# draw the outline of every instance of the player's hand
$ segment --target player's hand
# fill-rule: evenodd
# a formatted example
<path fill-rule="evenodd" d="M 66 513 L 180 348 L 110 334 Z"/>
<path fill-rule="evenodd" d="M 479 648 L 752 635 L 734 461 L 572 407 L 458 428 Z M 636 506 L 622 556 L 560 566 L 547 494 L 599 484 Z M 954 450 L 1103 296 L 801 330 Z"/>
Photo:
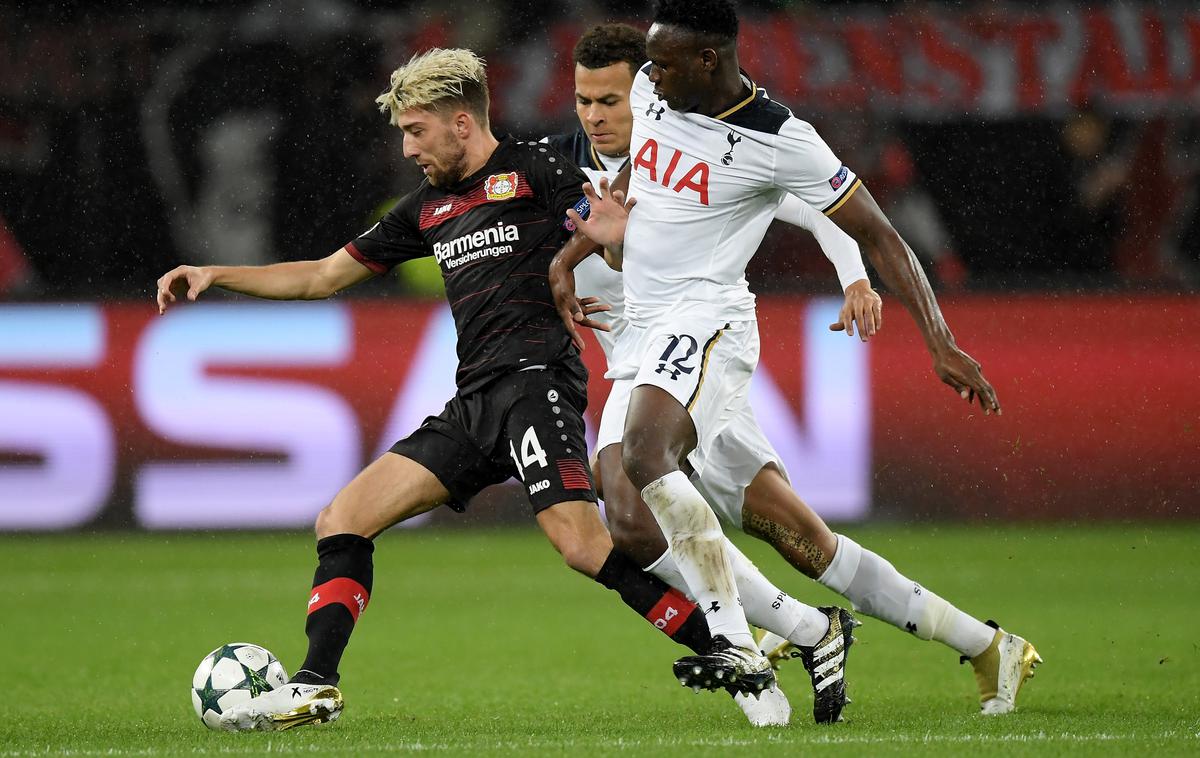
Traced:
<path fill-rule="evenodd" d="M 1000 416 L 1002 412 L 994 389 L 982 374 L 981 365 L 969 355 L 954 345 L 938 349 L 934 354 L 934 369 L 941 380 L 959 393 L 960 397 L 970 403 L 977 398 L 986 415 L 990 415 L 993 411 Z"/>
<path fill-rule="evenodd" d="M 839 321 L 829 325 L 831 331 L 845 331 L 848 336 L 854 336 L 856 323 L 858 326 L 858 336 L 862 342 L 866 342 L 882 328 L 882 299 L 871 287 L 868 279 L 860 279 L 848 286 L 845 292 L 845 299 L 839 315 Z"/>
<path fill-rule="evenodd" d="M 561 264 L 556 259 L 551 264 L 549 271 L 549 284 L 556 308 L 573 344 L 581 353 L 585 348 L 585 344 L 576 327 L 582 326 L 603 331 L 610 331 L 610 325 L 589 318 L 596 313 L 611 310 L 611 306 L 600 302 L 596 297 L 577 298 L 575 291 L 575 277 L 573 271 Z"/>
<path fill-rule="evenodd" d="M 206 267 L 197 267 L 184 265 L 174 269 L 158 279 L 156 297 L 160 315 L 165 313 L 169 304 L 175 302 L 177 298 L 186 295 L 188 300 L 195 301 L 200 294 L 211 286 L 213 279 L 212 271 Z"/>
<path fill-rule="evenodd" d="M 582 314 L 585 318 L 577 322 L 584 326 L 603 331 L 611 331 L 610 324 L 595 321 L 589 318 L 586 318 L 597 313 L 606 312 L 612 309 L 612 305 L 601 302 L 599 297 L 593 296 L 588 296 L 577 301 L 581 307 Z"/>
<path fill-rule="evenodd" d="M 607 178 L 600 178 L 598 194 L 590 183 L 583 184 L 583 191 L 590 205 L 590 211 L 587 220 L 583 219 L 573 208 L 567 210 L 567 217 L 594 242 L 617 253 L 621 252 L 629 212 L 637 202 L 634 198 L 627 198 L 621 190 L 609 191 L 609 182 Z"/>

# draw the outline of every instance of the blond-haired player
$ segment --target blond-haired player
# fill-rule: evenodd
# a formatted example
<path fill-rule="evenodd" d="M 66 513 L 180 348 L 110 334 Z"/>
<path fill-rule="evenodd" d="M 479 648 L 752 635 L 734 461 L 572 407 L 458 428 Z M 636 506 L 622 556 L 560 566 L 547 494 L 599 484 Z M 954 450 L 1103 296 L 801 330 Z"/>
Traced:
<path fill-rule="evenodd" d="M 390 526 L 444 504 L 460 511 L 481 488 L 516 477 L 523 483 L 538 524 L 570 567 L 619 593 L 623 601 L 660 630 L 696 651 L 711 643 L 703 614 L 689 600 L 615 549 L 598 513 L 585 442 L 586 371 L 554 309 L 546 278 L 549 261 L 571 232 L 565 211 L 582 208 L 584 176 L 564 157 L 543 145 L 495 137 L 489 128 L 487 83 L 483 61 L 468 50 L 432 50 L 396 70 L 378 103 L 404 133 L 404 153 L 421 167 L 426 179 L 369 230 L 325 259 L 252 267 L 178 267 L 157 280 L 160 313 L 183 296 L 192 301 L 210 286 L 270 299 L 320 299 L 416 257 L 435 256 L 441 268 L 458 336 L 457 391 L 443 410 L 367 466 L 316 518 L 318 564 L 309 598 L 305 629 L 309 642 L 307 658 L 287 685 L 222 713 L 221 726 L 230 730 L 272 730 L 335 720 L 343 708 L 337 668 L 358 618 L 367 606 L 372 588 L 374 538 Z"/>

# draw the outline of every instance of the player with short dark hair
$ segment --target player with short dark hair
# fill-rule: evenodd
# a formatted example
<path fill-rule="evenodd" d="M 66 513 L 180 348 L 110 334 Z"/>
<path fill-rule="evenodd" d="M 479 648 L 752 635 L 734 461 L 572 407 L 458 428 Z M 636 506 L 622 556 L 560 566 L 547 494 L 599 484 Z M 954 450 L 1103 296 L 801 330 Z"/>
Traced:
<path fill-rule="evenodd" d="M 739 20 L 733 4 L 727 0 L 658 0 L 655 5 L 654 23 L 685 29 L 697 36 L 710 38 L 700 41 L 708 46 L 712 46 L 714 42 L 736 45 L 739 28 Z"/>
<path fill-rule="evenodd" d="M 359 616 L 367 607 L 372 587 L 374 538 L 388 527 L 444 504 L 460 511 L 481 488 L 515 477 L 522 481 L 538 523 L 569 566 L 616 591 L 628 605 L 675 640 L 701 651 L 711 642 L 702 611 L 614 548 L 599 516 L 587 457 L 582 414 L 586 405 L 586 371 L 556 313 L 546 280 L 549 261 L 572 230 L 564 211 L 583 209 L 582 175 L 565 157 L 544 145 L 494 137 L 488 125 L 484 62 L 468 50 L 431 50 L 398 69 L 378 102 L 404 134 L 404 153 L 421 167 L 427 179 L 366 232 L 325 259 L 246 267 L 178 267 L 157 280 L 160 313 L 181 296 L 193 301 L 210 285 L 269 299 L 320 299 L 409 260 L 433 255 L 440 265 L 458 335 L 457 391 L 442 411 L 365 468 L 316 518 L 318 560 L 305 628 L 309 641 L 308 656 L 287 687 L 266 693 L 224 713 L 220 724 L 228 730 L 271 730 L 335 720 L 343 709 L 337 667 Z"/>
<path fill-rule="evenodd" d="M 673 555 L 689 585 L 695 580 L 732 613 L 719 626 L 743 640 L 738 646 L 750 656 L 728 563 L 714 557 L 719 538 L 704 514 L 709 505 L 679 469 L 689 463 L 703 475 L 719 450 L 722 431 L 758 357 L 753 295 L 747 290 L 743 272 L 782 193 L 795 195 L 822 211 L 859 242 L 892 290 L 898 294 L 924 334 L 938 376 L 969 402 L 978 397 L 985 413 L 1001 411 L 995 393 L 972 358 L 957 347 L 917 261 L 852 172 L 837 159 L 808 123 L 798 120 L 739 71 L 736 53 L 736 14 L 724 0 L 685 2 L 660 2 L 647 44 L 650 61 L 636 77 L 631 96 L 634 123 L 629 193 L 641 202 L 625 216 L 621 205 L 597 196 L 583 230 L 594 240 L 610 246 L 609 258 L 623 246 L 624 283 L 629 325 L 618 340 L 614 391 L 604 411 L 624 416 L 623 467 L 667 534 Z M 974 664 L 984 714 L 1011 712 L 1018 689 L 1041 658 L 1026 640 L 972 618 L 899 574 L 886 560 L 824 527 L 801 523 L 780 533 L 812 536 L 795 547 L 813 554 L 788 558 L 866 610 L 923 637 L 937 639 L 957 649 Z M 572 266 L 588 253 L 590 240 L 570 243 L 551 265 L 552 286 L 567 328 L 590 321 L 574 304 Z M 880 322 L 872 318 L 857 323 L 863 340 L 875 334 Z"/>
<path fill-rule="evenodd" d="M 631 77 L 646 62 L 645 43 L 645 33 L 627 24 L 611 23 L 592 26 L 582 35 L 573 48 L 572 60 L 575 65 L 591 69 L 599 69 L 623 62 L 629 66 Z"/>
<path fill-rule="evenodd" d="M 972 655 L 979 644 L 962 631 L 986 626 L 895 569 L 889 561 L 845 535 L 835 534 L 797 494 L 780 459 L 747 406 L 747 413 L 732 420 L 723 433 L 711 466 L 693 481 L 724 523 L 768 542 L 798 570 L 851 600 L 856 610 L 875 616 L 921 639 L 935 639 L 970 658 L 977 673 L 982 704 L 991 701 L 998 675 L 997 661 Z M 601 428 L 595 452 L 596 471 L 614 544 L 663 580 L 687 592 L 658 524 L 621 467 L 620 433 Z M 857 245 L 825 217 L 791 194 L 785 197 L 775 217 L 811 230 L 836 268 L 848 300 L 855 287 L 869 287 Z M 598 256 L 588 256 L 575 270 L 577 291 L 611 305 L 611 310 L 591 316 L 610 328 L 595 335 L 610 364 L 616 339 L 625 329 L 622 274 L 609 268 Z M 786 601 L 774 608 L 776 597 L 790 599 L 768 580 L 730 543 L 727 548 L 748 620 L 766 630 L 776 627 L 769 618 L 788 615 Z M 625 59 L 592 57 L 589 68 L 575 65 L 576 102 L 610 89 L 623 97 L 612 109 L 629 111 L 628 94 L 639 65 L 623 76 Z M 626 158 L 633 123 L 631 114 L 611 113 L 597 128 L 629 123 L 615 144 L 624 145 L 617 156 L 606 155 L 604 146 L 595 150 L 605 168 L 595 166 L 587 150 L 572 153 L 594 185 L 604 177 L 615 179 Z M 794 633 L 770 632 L 759 640 L 759 647 L 775 662 L 806 656 Z M 738 700 L 754 724 L 777 723 L 787 710 L 781 701 L 771 712 L 769 696 Z M 550 138 L 549 143 L 566 147 L 593 128 L 595 109 L 576 106 L 582 127 L 574 133 Z M 584 33 L 585 40 L 614 25 L 599 25 Z M 599 75 L 608 75 L 608 89 L 596 90 Z M 858 320 L 852 305 L 841 314 L 851 322 Z M 838 324 L 850 334 L 852 322 Z M 644 45 L 644 32 L 636 31 Z"/>
<path fill-rule="evenodd" d="M 645 33 L 623 24 L 603 24 L 587 29 L 575 48 L 589 53 L 575 56 L 574 77 L 578 129 L 543 139 L 574 159 L 594 186 L 604 177 L 614 178 L 627 161 L 633 121 L 628 98 L 635 74 L 644 61 Z M 594 455 L 597 462 L 593 468 L 605 485 L 606 516 L 615 543 L 652 573 L 688 594 L 692 591 L 682 579 L 654 519 L 621 468 L 620 428 L 616 414 L 607 414 L 610 424 L 601 426 Z M 741 526 L 742 491 L 761 469 L 764 481 L 788 487 L 781 462 L 760 430 L 747 404 L 722 435 L 722 454 L 696 483 L 726 522 Z M 748 620 L 794 647 L 787 650 L 801 656 L 829 630 L 827 611 L 803 604 L 774 585 L 731 543 L 725 543 Z M 776 212 L 776 218 L 810 231 L 834 265 L 847 296 L 846 312 L 861 314 L 878 303 L 878 296 L 871 290 L 857 245 L 830 221 L 797 198 L 788 196 Z M 614 344 L 626 327 L 621 273 L 610 268 L 599 256 L 588 256 L 574 271 L 579 292 L 610 305 L 610 310 L 590 316 L 610 329 L 594 332 L 609 364 L 614 362 Z M 774 726 L 788 724 L 792 709 L 782 689 L 773 685 L 754 698 L 737 692 L 733 697 L 753 726 Z M 837 707 L 827 702 L 839 692 L 826 686 L 815 701 L 820 714 Z M 816 672 L 815 687 L 827 678 Z M 832 677 L 844 676 L 843 670 L 829 672 Z"/>

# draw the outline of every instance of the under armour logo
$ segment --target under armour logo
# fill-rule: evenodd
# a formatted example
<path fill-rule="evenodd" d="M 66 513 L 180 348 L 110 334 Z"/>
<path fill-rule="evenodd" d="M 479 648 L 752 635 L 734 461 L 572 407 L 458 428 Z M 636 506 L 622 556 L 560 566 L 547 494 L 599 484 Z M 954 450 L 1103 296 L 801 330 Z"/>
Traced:
<path fill-rule="evenodd" d="M 656 107 L 656 104 L 653 102 L 649 104 L 645 114 L 647 117 L 653 115 L 656 120 L 661 120 L 662 115 L 665 111 L 665 106 Z"/>
<path fill-rule="evenodd" d="M 730 165 L 733 161 L 733 152 L 735 145 L 742 140 L 742 136 L 736 136 L 731 130 L 726 137 L 730 145 L 730 149 L 721 159 L 723 165 Z"/>
<path fill-rule="evenodd" d="M 711 602 L 711 606 L 703 612 L 706 614 L 713 612 L 716 612 L 720 610 L 719 602 L 715 600 Z"/>
<path fill-rule="evenodd" d="M 915 634 L 917 631 L 917 625 L 911 622 L 907 622 L 905 626 L 906 630 L 911 633 Z"/>

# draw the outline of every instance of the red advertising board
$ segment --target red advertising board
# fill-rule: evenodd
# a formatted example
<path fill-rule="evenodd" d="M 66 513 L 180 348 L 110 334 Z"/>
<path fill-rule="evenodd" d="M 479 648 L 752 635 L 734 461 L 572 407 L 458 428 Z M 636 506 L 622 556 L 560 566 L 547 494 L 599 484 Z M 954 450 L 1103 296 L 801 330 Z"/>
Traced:
<path fill-rule="evenodd" d="M 454 329 L 443 305 L 383 301 L 283 305 L 242 301 L 179 307 L 160 319 L 146 303 L 0 306 L 0 529 L 57 529 L 107 522 L 157 528 L 301 527 L 364 464 L 439 409 L 453 391 Z M 751 397 L 761 424 L 777 447 L 799 492 L 830 519 L 887 517 L 1107 519 L 1200 517 L 1200 395 L 1195 390 L 1200 371 L 1200 298 L 1103 296 L 980 296 L 949 299 L 942 305 L 962 346 L 978 358 L 999 393 L 1005 415 L 988 419 L 938 381 L 918 333 L 898 303 L 888 300 L 885 330 L 866 346 L 826 330 L 837 299 L 765 298 L 759 305 L 763 352 Z M 607 392 L 601 351 L 595 345 L 584 354 L 593 375 L 590 412 L 592 430 Z"/>
<path fill-rule="evenodd" d="M 1039 113 L 1057 115 L 1092 104 L 1143 119 L 1147 114 L 1195 108 L 1200 80 L 1200 14 L 1193 3 L 1157 3 L 1031 4 L 926 4 L 919 6 L 855 6 L 798 8 L 761 16 L 747 15 L 741 22 L 739 62 L 776 97 L 809 113 L 863 108 L 921 118 L 940 118 L 964 115 L 994 117 Z M 558 68 L 541 100 L 544 112 L 559 112 L 570 107 L 572 67 L 566 64 Z M 567 61 L 583 26 L 570 23 L 551 31 L 550 43 L 559 61 Z"/>
<path fill-rule="evenodd" d="M 874 503 L 880 508 L 895 505 L 906 513 L 936 516 L 1078 519 L 1200 518 L 1200 335 L 1192 326 L 1200 317 L 1200 297 L 1178 297 L 1062 296 L 957 298 L 942 305 L 962 347 L 976 356 L 999 393 L 1004 415 L 991 419 L 967 410 L 933 375 L 915 327 L 897 305 L 892 305 L 886 325 L 887 337 L 872 345 Z"/>

